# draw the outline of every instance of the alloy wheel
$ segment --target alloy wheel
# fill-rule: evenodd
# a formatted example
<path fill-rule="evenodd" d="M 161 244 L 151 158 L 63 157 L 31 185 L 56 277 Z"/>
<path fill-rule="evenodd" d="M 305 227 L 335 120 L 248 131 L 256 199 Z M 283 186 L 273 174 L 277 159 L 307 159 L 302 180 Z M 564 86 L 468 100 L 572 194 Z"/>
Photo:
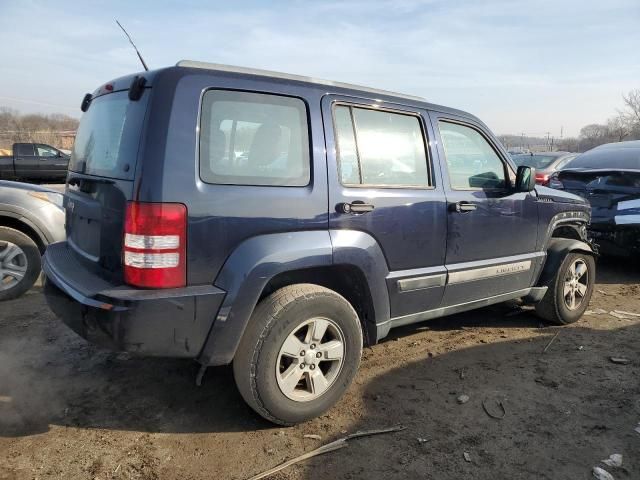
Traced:
<path fill-rule="evenodd" d="M 17 245 L 13 243 L 5 241 L 0 241 L 0 291 L 5 291 L 14 287 L 23 279 L 26 274 L 28 266 L 27 256 L 23 250 Z"/>
<path fill-rule="evenodd" d="M 324 318 L 313 318 L 297 326 L 286 338 L 278 354 L 276 366 L 276 375 L 278 386 L 284 395 L 294 401 L 305 402 L 317 399 L 328 390 L 338 377 L 344 363 L 345 349 L 344 334 L 338 325 L 330 319 Z"/>
<path fill-rule="evenodd" d="M 589 277 L 586 263 L 581 259 L 579 258 L 573 261 L 567 270 L 564 281 L 563 292 L 564 300 L 566 307 L 570 310 L 574 310 L 580 307 L 585 298 L 588 288 Z"/>

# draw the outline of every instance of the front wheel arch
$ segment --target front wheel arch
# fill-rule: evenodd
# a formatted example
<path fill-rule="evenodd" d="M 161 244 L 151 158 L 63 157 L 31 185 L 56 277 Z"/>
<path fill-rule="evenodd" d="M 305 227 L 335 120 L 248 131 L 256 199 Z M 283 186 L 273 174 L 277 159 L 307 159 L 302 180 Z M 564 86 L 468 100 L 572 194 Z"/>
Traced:
<path fill-rule="evenodd" d="M 594 287 L 596 274 L 595 258 L 591 252 L 587 253 L 575 250 L 569 252 L 563 257 L 562 262 L 551 278 L 546 279 L 542 286 L 548 288 L 542 300 L 535 306 L 537 315 L 550 322 L 559 325 L 564 325 L 576 322 L 580 319 L 588 307 Z"/>
<path fill-rule="evenodd" d="M 538 280 L 537 286 L 544 286 L 553 278 L 567 255 L 573 252 L 581 252 L 595 257 L 596 253 L 589 244 L 580 240 L 561 238 L 550 238 L 547 248 L 547 256 Z"/>

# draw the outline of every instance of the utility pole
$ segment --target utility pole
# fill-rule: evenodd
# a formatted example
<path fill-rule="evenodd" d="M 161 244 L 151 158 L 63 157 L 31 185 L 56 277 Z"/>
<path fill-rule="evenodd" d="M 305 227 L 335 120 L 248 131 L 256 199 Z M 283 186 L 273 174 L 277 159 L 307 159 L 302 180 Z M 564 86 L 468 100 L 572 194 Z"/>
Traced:
<path fill-rule="evenodd" d="M 563 126 L 561 126 L 560 133 L 560 138 L 562 141 L 563 137 Z"/>
<path fill-rule="evenodd" d="M 523 133 L 525 132 L 521 133 L 521 153 L 524 153 L 524 139 L 525 133 Z"/>
<path fill-rule="evenodd" d="M 550 149 L 550 132 L 546 132 L 547 138 L 547 149 L 551 150 Z"/>

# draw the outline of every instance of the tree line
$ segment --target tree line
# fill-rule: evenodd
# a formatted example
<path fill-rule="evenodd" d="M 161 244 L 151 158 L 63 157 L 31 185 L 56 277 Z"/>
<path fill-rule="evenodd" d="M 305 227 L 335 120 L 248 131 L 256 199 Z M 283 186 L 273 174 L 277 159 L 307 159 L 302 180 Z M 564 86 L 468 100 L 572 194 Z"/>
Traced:
<path fill-rule="evenodd" d="M 73 139 L 80 120 L 63 114 L 23 114 L 10 108 L 0 107 L 0 149 L 9 149 L 15 143 L 25 142 L 44 143 L 59 148 L 70 148 L 69 142 Z"/>

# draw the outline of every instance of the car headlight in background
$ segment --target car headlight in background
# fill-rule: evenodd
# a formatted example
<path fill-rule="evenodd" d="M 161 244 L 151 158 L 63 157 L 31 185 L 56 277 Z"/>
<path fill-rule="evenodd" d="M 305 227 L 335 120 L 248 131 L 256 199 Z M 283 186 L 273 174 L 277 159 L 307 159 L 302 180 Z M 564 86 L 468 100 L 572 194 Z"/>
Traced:
<path fill-rule="evenodd" d="M 51 203 L 57 206 L 62 209 L 63 207 L 63 194 L 55 192 L 31 191 L 27 193 L 33 197 L 41 200 L 47 202 Z"/>

